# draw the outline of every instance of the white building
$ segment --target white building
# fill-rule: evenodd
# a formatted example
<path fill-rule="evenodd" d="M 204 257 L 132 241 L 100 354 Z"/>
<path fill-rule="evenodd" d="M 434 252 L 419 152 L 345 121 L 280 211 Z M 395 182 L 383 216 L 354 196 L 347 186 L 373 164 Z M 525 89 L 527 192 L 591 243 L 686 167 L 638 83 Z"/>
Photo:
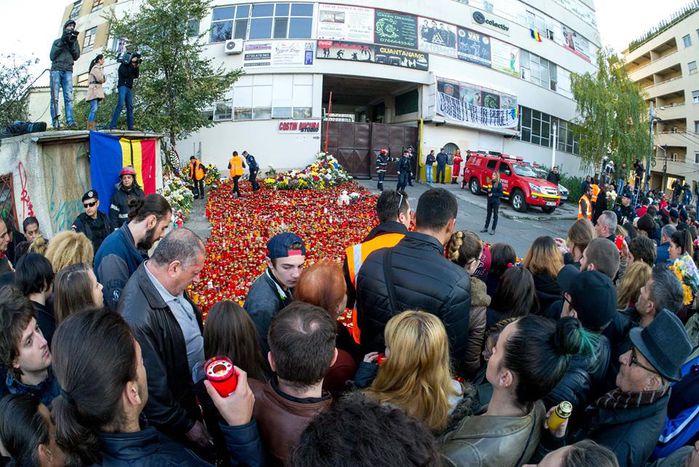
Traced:
<path fill-rule="evenodd" d="M 430 149 L 499 151 L 548 165 L 552 158 L 554 123 L 557 127 L 556 161 L 568 173 L 578 173 L 577 143 L 568 129 L 577 112 L 570 88 L 570 74 L 594 71 L 593 59 L 600 43 L 592 0 L 404 0 L 398 1 L 354 0 L 272 2 L 266 1 L 214 0 L 211 14 L 192 29 L 206 34 L 205 54 L 229 68 L 243 68 L 246 72 L 224 99 L 206 112 L 217 124 L 189 136 L 177 146 L 183 158 L 199 152 L 204 160 L 225 169 L 232 150 L 247 150 L 256 156 L 264 172 L 267 166 L 278 168 L 303 167 L 326 145 L 355 176 L 368 176 L 374 171 L 373 153 L 387 146 L 396 157 L 406 145 L 421 146 L 424 154 Z M 101 11 L 107 7 L 125 11 L 136 7 L 139 0 L 79 0 L 67 7 L 63 20 L 73 16 L 81 33 L 83 53 L 75 68 L 76 82 L 85 82 L 88 63 L 104 47 L 119 48 L 119 39 L 109 37 Z M 116 70 L 113 64 L 106 72 L 115 80 Z"/>

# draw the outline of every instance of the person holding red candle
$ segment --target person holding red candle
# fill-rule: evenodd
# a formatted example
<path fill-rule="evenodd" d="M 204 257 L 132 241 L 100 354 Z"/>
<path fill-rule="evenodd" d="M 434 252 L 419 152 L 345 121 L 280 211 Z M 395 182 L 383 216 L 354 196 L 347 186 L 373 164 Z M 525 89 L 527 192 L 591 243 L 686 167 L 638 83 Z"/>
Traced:
<path fill-rule="evenodd" d="M 292 232 L 283 232 L 272 237 L 267 244 L 267 270 L 252 283 L 244 304 L 244 308 L 251 316 L 257 328 L 260 338 L 260 342 L 264 355 L 268 351 L 267 334 L 272 318 L 280 310 L 291 302 L 293 289 L 296 285 L 303 269 L 306 256 L 306 248 L 302 239 Z"/>

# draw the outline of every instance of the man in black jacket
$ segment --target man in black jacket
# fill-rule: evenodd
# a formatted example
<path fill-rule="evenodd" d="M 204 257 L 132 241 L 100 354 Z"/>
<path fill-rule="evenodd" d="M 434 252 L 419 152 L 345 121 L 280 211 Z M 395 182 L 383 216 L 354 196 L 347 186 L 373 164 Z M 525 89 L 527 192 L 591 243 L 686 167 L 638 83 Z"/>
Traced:
<path fill-rule="evenodd" d="M 118 102 L 111 119 L 110 125 L 110 129 L 116 128 L 120 114 L 124 105 L 126 105 L 127 123 L 128 130 L 134 130 L 133 103 L 133 91 L 132 91 L 134 80 L 139 77 L 139 68 L 142 61 L 140 53 L 132 53 L 128 63 L 123 63 L 119 66 L 118 73 Z"/>
<path fill-rule="evenodd" d="M 103 213 L 98 210 L 99 206 L 99 196 L 97 190 L 90 190 L 82 196 L 82 203 L 86 211 L 77 216 L 72 225 L 72 229 L 77 232 L 85 234 L 92 243 L 94 252 L 96 253 L 104 240 L 114 229 L 111 224 L 109 218 Z"/>
<path fill-rule="evenodd" d="M 117 310 L 131 327 L 142 350 L 144 364 L 148 375 L 148 402 L 144 411 L 150 423 L 176 440 L 188 443 L 192 448 L 206 449 L 212 440 L 201 420 L 201 413 L 196 402 L 192 378 L 192 369 L 204 361 L 202 315 L 185 293 L 185 288 L 198 279 L 204 264 L 205 252 L 204 245 L 200 238 L 188 229 L 183 228 L 172 231 L 158 244 L 151 259 L 141 264 L 131 277 L 123 290 Z"/>
<path fill-rule="evenodd" d="M 242 151 L 242 155 L 248 165 L 249 173 L 249 179 L 251 183 L 252 187 L 252 191 L 257 191 L 260 187 L 257 181 L 257 175 L 259 171 L 259 166 L 254 156 L 246 151 Z"/>
<path fill-rule="evenodd" d="M 60 87 L 63 91 L 66 123 L 70 129 L 76 128 L 73 116 L 73 84 L 72 77 L 74 61 L 80 57 L 80 48 L 77 41 L 78 33 L 75 29 L 76 23 L 70 18 L 64 25 L 63 33 L 61 37 L 53 42 L 50 54 L 51 63 L 50 82 L 51 103 L 50 108 L 52 124 L 55 129 L 59 129 L 59 104 L 58 102 Z"/>
<path fill-rule="evenodd" d="M 471 298 L 469 277 L 464 269 L 447 260 L 443 255 L 444 245 L 454 231 L 458 206 L 453 194 L 442 188 L 425 191 L 420 197 L 416 212 L 416 232 L 410 232 L 394 247 L 376 251 L 369 255 L 359 271 L 357 282 L 357 301 L 358 321 L 362 331 L 361 344 L 365 351 L 383 351 L 385 346 L 383 333 L 386 324 L 391 317 L 405 310 L 413 309 L 426 311 L 439 317 L 444 323 L 448 336 L 452 359 L 457 370 L 463 361 L 466 352 Z"/>

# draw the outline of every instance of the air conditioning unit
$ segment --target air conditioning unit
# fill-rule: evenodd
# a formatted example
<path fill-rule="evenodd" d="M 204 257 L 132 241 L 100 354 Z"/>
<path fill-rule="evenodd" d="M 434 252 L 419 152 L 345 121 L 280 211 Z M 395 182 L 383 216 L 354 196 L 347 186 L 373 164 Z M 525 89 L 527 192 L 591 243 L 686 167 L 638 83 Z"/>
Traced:
<path fill-rule="evenodd" d="M 243 50 L 243 39 L 235 39 L 233 40 L 227 40 L 225 43 L 224 50 L 226 54 L 231 55 L 237 54 L 241 54 Z"/>

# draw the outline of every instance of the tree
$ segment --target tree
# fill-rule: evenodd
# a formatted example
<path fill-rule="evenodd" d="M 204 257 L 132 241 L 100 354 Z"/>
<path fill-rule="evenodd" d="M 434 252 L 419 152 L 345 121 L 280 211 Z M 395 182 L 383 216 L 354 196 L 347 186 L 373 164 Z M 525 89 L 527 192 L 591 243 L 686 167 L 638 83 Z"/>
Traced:
<path fill-rule="evenodd" d="M 577 132 L 580 142 L 580 152 L 584 167 L 596 167 L 604 156 L 609 155 L 618 168 L 625 162 L 629 169 L 637 158 L 644 160 L 650 150 L 649 143 L 648 107 L 641 93 L 640 87 L 629 78 L 621 60 L 611 51 L 601 48 L 597 54 L 597 72 L 571 75 L 571 85 L 579 114 Z"/>
<path fill-rule="evenodd" d="M 242 73 L 239 69 L 227 71 L 219 65 L 215 66 L 212 60 L 204 55 L 204 37 L 209 31 L 190 37 L 190 24 L 196 24 L 208 14 L 211 0 L 145 0 L 137 11 L 118 19 L 113 12 L 109 14 L 110 34 L 125 39 L 130 51 L 139 51 L 144 55 L 135 91 L 135 115 L 138 126 L 164 133 L 173 147 L 177 139 L 201 128 L 214 124 L 202 115 L 203 110 L 222 98 Z"/>
<path fill-rule="evenodd" d="M 16 120 L 27 120 L 28 89 L 32 76 L 28 70 L 33 60 L 22 60 L 14 54 L 0 56 L 0 129 L 5 127 Z"/>

